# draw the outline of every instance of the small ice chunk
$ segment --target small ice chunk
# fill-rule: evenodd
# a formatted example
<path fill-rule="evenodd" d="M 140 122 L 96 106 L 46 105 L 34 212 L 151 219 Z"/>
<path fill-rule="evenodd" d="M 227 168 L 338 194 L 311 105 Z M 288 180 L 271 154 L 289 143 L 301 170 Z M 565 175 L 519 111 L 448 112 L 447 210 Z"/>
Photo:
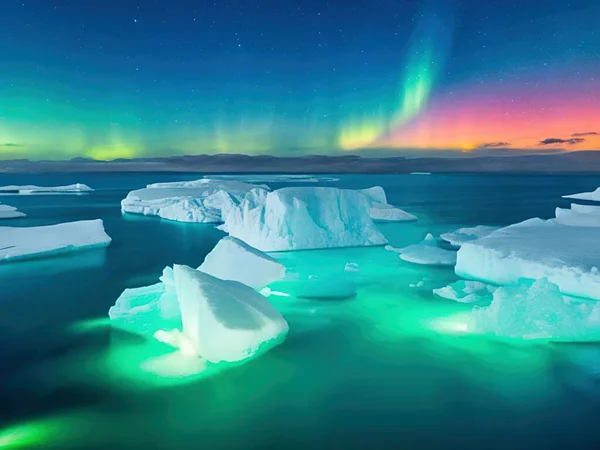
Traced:
<path fill-rule="evenodd" d="M 231 362 L 239 361 L 252 357 L 260 350 L 266 350 L 282 341 L 289 329 L 287 322 L 262 294 L 239 282 L 222 280 L 187 266 L 175 265 L 174 272 L 177 295 L 181 313 L 183 332 L 197 354 L 210 362 L 217 363 L 222 361 Z"/>
<path fill-rule="evenodd" d="M 464 280 L 459 280 L 459 281 L 438 289 L 434 289 L 433 292 L 437 296 L 462 303 L 474 303 L 485 299 L 491 295 L 497 288 L 497 287 L 476 281 Z"/>
<path fill-rule="evenodd" d="M 574 341 L 584 339 L 591 334 L 598 334 L 598 329 L 587 325 L 586 316 L 578 307 L 565 301 L 557 286 L 546 279 L 542 278 L 534 282 L 521 280 L 520 284 L 502 287 L 494 291 L 492 303 L 486 307 L 475 307 L 471 313 L 474 330 L 478 332 L 492 334 L 503 337 L 529 339 L 553 339 Z"/>
<path fill-rule="evenodd" d="M 49 187 L 44 187 L 32 185 L 9 185 L 0 187 L 0 193 L 31 194 L 68 193 L 81 193 L 94 191 L 88 185 L 77 183 L 72 185 Z"/>
<path fill-rule="evenodd" d="M 17 218 L 26 216 L 25 214 L 19 211 L 14 207 L 9 205 L 1 204 L 0 205 L 0 219 L 4 219 Z"/>
<path fill-rule="evenodd" d="M 356 191 L 325 187 L 288 187 L 267 193 L 262 203 L 258 200 L 254 202 L 245 199 L 237 206 L 230 209 L 224 219 L 224 224 L 220 228 L 235 237 L 262 251 L 281 251 L 326 248 L 382 245 L 388 242 L 368 215 L 369 203 L 366 196 Z"/>
<path fill-rule="evenodd" d="M 465 228 L 461 228 L 452 232 L 448 232 L 440 235 L 440 237 L 444 240 L 455 246 L 460 246 L 466 242 L 478 239 L 484 237 L 500 228 L 498 227 L 489 226 L 477 225 L 479 226 Z"/>
<path fill-rule="evenodd" d="M 401 209 L 391 205 L 387 204 L 377 203 L 375 202 L 371 204 L 369 212 L 372 219 L 377 222 L 393 222 L 412 221 L 416 221 L 417 217 Z"/>
<path fill-rule="evenodd" d="M 299 282 L 296 291 L 296 296 L 299 298 L 312 299 L 346 299 L 356 296 L 356 286 L 352 281 L 342 278 L 329 277 L 325 278 L 312 277 L 305 281 Z"/>
<path fill-rule="evenodd" d="M 359 266 L 357 263 L 349 262 L 345 264 L 344 270 L 347 272 L 358 272 L 360 271 Z"/>
<path fill-rule="evenodd" d="M 203 263 L 198 269 L 212 276 L 225 280 L 237 281 L 254 288 L 260 288 L 284 277 L 286 270 L 285 266 L 273 258 L 238 239 L 228 236 L 220 240 L 215 247 L 206 257 Z"/>
<path fill-rule="evenodd" d="M 567 195 L 561 196 L 564 198 L 571 199 L 584 200 L 591 201 L 600 202 L 600 187 L 595 190 L 590 192 L 586 192 Z"/>
<path fill-rule="evenodd" d="M 53 255 L 75 251 L 108 246 L 112 239 L 106 233 L 101 219 L 72 222 L 46 226 L 32 227 L 0 227 L 0 263 Z"/>
<path fill-rule="evenodd" d="M 555 217 L 552 221 L 558 224 L 562 225 L 580 227 L 600 227 L 600 206 L 581 205 L 571 204 L 571 209 L 556 208 L 555 213 Z"/>
<path fill-rule="evenodd" d="M 566 226 L 540 219 L 532 219 L 497 230 L 483 238 L 463 244 L 459 250 L 455 272 L 462 277 L 500 285 L 515 284 L 520 278 L 535 279 L 545 278 L 557 285 L 564 294 L 600 300 L 600 278 L 598 254 L 600 254 L 600 230 L 596 227 L 578 227 Z"/>
<path fill-rule="evenodd" d="M 405 261 L 417 264 L 428 265 L 454 265 L 456 262 L 456 252 L 438 247 L 436 239 L 430 234 L 427 235 L 423 241 L 417 244 L 410 245 L 399 250 L 400 258 Z"/>

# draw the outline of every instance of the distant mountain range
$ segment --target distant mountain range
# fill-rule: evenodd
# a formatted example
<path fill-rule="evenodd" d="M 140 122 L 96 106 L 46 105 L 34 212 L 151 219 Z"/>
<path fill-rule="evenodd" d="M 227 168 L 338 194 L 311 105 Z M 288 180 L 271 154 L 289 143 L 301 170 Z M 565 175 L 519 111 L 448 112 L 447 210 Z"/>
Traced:
<path fill-rule="evenodd" d="M 63 172 L 163 172 L 234 173 L 403 173 L 420 172 L 443 173 L 583 173 L 600 172 L 600 151 L 586 151 L 544 154 L 505 156 L 419 157 L 421 158 L 393 157 L 363 157 L 356 155 L 279 157 L 266 155 L 254 156 L 231 154 L 179 156 L 130 159 L 119 159 L 112 161 L 98 161 L 79 157 L 66 161 L 32 161 L 25 159 L 0 161 L 0 173 Z"/>

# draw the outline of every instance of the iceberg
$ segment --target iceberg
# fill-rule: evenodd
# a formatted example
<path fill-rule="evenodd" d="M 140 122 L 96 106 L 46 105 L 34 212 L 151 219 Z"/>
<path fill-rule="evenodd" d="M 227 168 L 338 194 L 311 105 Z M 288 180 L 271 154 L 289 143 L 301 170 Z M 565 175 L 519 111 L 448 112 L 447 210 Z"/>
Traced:
<path fill-rule="evenodd" d="M 567 195 L 562 196 L 562 198 L 582 200 L 598 202 L 600 202 L 600 187 L 595 190 L 590 192 L 586 192 Z"/>
<path fill-rule="evenodd" d="M 564 298 L 557 285 L 543 278 L 532 282 L 522 282 L 516 285 L 501 287 L 494 292 L 492 303 L 486 307 L 474 307 L 471 316 L 474 331 L 509 338 L 577 341 L 599 335 L 600 328 L 591 319 L 590 310 L 573 303 Z"/>
<path fill-rule="evenodd" d="M 390 221 L 394 222 L 411 221 L 416 221 L 417 217 L 401 209 L 391 205 L 387 204 L 376 203 L 372 203 L 370 210 L 369 209 L 370 216 L 374 221 L 379 222 L 386 222 Z"/>
<path fill-rule="evenodd" d="M 555 219 L 550 219 L 554 222 L 563 225 L 578 227 L 600 227 L 600 206 L 596 206 L 572 204 L 570 209 L 556 208 L 555 213 Z"/>
<path fill-rule="evenodd" d="M 108 246 L 112 239 L 106 233 L 101 219 L 64 223 L 49 226 L 27 227 L 0 227 L 0 263 L 53 255 L 75 251 Z"/>
<path fill-rule="evenodd" d="M 486 236 L 500 228 L 498 227 L 478 225 L 479 226 L 465 228 L 461 228 L 452 232 L 443 233 L 440 237 L 452 245 L 458 247 L 467 242 L 475 240 Z"/>
<path fill-rule="evenodd" d="M 38 194 L 61 193 L 68 193 L 72 194 L 89 192 L 94 191 L 89 186 L 79 183 L 70 185 L 51 187 L 44 187 L 33 185 L 9 185 L 0 187 L 0 194 L 6 193 L 17 194 Z"/>
<path fill-rule="evenodd" d="M 327 278 L 312 277 L 307 280 L 302 281 L 298 283 L 295 293 L 297 298 L 312 299 L 344 299 L 351 298 L 356 296 L 356 288 L 355 283 L 344 278 L 326 277 Z"/>
<path fill-rule="evenodd" d="M 425 265 L 454 265 L 456 262 L 456 252 L 438 247 L 436 239 L 430 234 L 428 234 L 422 242 L 405 247 L 394 251 L 398 252 L 401 259 L 408 262 Z"/>
<path fill-rule="evenodd" d="M 26 216 L 27 215 L 19 211 L 14 207 L 9 205 L 1 204 L 0 205 L 0 219 L 4 219 L 17 218 Z"/>
<path fill-rule="evenodd" d="M 239 282 L 222 280 L 187 266 L 175 265 L 174 270 L 175 285 L 182 318 L 182 332 L 197 355 L 212 363 L 241 361 L 253 356 L 259 351 L 267 350 L 281 342 L 285 337 L 289 329 L 287 322 L 265 297 L 253 289 Z"/>
<path fill-rule="evenodd" d="M 242 200 L 239 205 L 232 206 L 223 217 L 224 224 L 219 228 L 261 251 L 281 251 L 341 247 L 368 246 L 384 245 L 388 242 L 375 225 L 368 212 L 370 204 L 366 196 L 356 191 L 325 187 L 288 187 L 265 193 L 261 201 Z"/>
<path fill-rule="evenodd" d="M 158 183 L 148 185 L 147 188 L 131 191 L 121 203 L 122 212 L 146 215 L 157 216 L 167 220 L 183 222 L 218 223 L 222 221 L 223 210 L 233 207 L 252 190 L 265 191 L 268 187 L 261 187 L 237 181 L 226 181 L 203 178 L 199 180 L 180 182 Z"/>
<path fill-rule="evenodd" d="M 198 270 L 223 280 L 237 281 L 254 288 L 260 288 L 285 277 L 286 267 L 275 259 L 235 238 L 229 236 L 221 239 L 214 248 L 206 257 L 203 263 Z"/>
<path fill-rule="evenodd" d="M 593 227 L 576 227 L 563 225 L 550 221 L 535 218 L 494 231 L 483 238 L 463 244 L 458 252 L 455 273 L 462 277 L 500 285 L 515 284 L 522 278 L 531 279 L 546 278 L 557 286 L 563 294 L 600 300 L 600 278 L 598 254 L 600 254 L 600 229 Z"/>
<path fill-rule="evenodd" d="M 488 285 L 482 282 L 466 280 L 460 280 L 456 282 L 444 287 L 432 290 L 434 294 L 440 297 L 462 303 L 472 303 L 488 299 L 497 288 L 496 286 Z"/>
<path fill-rule="evenodd" d="M 358 190 L 358 192 L 364 195 L 372 202 L 382 204 L 387 204 L 387 197 L 384 189 L 380 186 L 372 186 L 374 187 Z"/>

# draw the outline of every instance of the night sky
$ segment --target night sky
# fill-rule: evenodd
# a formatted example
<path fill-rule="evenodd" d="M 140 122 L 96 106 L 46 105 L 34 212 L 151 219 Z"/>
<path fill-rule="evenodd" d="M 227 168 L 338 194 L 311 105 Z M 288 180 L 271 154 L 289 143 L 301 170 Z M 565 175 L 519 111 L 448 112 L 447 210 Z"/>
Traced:
<path fill-rule="evenodd" d="M 272 154 L 276 155 L 333 154 L 354 151 L 365 156 L 384 149 L 388 154 L 427 153 L 430 149 L 472 151 L 503 149 L 600 149 L 600 0 L 224 0 L 220 1 L 186 0 L 2 0 L 0 15 L 0 158 L 65 159 L 79 156 L 102 159 L 211 153 Z"/>

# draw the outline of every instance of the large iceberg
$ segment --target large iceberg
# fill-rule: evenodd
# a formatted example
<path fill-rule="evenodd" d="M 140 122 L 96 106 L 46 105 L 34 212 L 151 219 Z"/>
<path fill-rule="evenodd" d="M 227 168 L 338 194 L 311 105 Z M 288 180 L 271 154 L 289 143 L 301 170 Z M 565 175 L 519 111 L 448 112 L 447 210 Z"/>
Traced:
<path fill-rule="evenodd" d="M 561 196 L 564 198 L 571 199 L 584 200 L 591 201 L 600 202 L 600 187 L 595 190 L 590 192 L 586 192 L 567 195 Z"/>
<path fill-rule="evenodd" d="M 489 226 L 477 225 L 479 226 L 465 228 L 461 228 L 452 232 L 444 233 L 440 235 L 441 238 L 449 243 L 454 246 L 460 246 L 466 242 L 478 239 L 484 237 L 500 228 L 498 227 Z"/>
<path fill-rule="evenodd" d="M 454 265 L 456 261 L 456 252 L 438 247 L 437 242 L 433 235 L 428 234 L 422 242 L 405 247 L 397 250 L 393 248 L 393 250 L 398 252 L 401 259 L 408 262 L 425 265 Z"/>
<path fill-rule="evenodd" d="M 33 258 L 52 255 L 74 251 L 107 246 L 111 242 L 111 238 L 105 232 L 102 219 L 64 223 L 55 225 L 34 227 L 0 227 L 0 262 L 6 262 Z"/>
<path fill-rule="evenodd" d="M 17 210 L 17 208 L 9 205 L 1 204 L 0 205 L 0 219 L 4 219 L 15 218 L 23 217 L 26 215 L 25 214 Z"/>
<path fill-rule="evenodd" d="M 471 314 L 473 331 L 509 338 L 559 340 L 565 340 L 576 341 L 600 335 L 598 324 L 593 321 L 598 306 L 590 308 L 564 298 L 557 286 L 544 278 L 532 282 L 522 282 L 518 284 L 499 288 L 494 292 L 492 303 L 486 307 L 474 307 Z"/>
<path fill-rule="evenodd" d="M 264 191 L 268 188 L 235 181 L 216 180 L 203 178 L 195 181 L 150 184 L 146 188 L 132 191 L 121 202 L 122 212 L 156 216 L 169 220 L 184 222 L 218 223 L 222 221 L 223 210 L 234 206 L 252 190 Z"/>
<path fill-rule="evenodd" d="M 206 257 L 203 264 L 197 269 L 213 276 L 225 280 L 237 281 L 254 288 L 259 288 L 285 277 L 286 267 L 273 258 L 243 242 L 238 239 L 228 236 L 220 240 L 215 247 Z"/>
<path fill-rule="evenodd" d="M 68 193 L 72 194 L 89 192 L 94 191 L 88 185 L 77 183 L 72 185 L 49 187 L 45 187 L 33 185 L 9 185 L 0 187 L 0 193 L 23 194 L 38 194 L 61 193 Z"/>
<path fill-rule="evenodd" d="M 356 191 L 325 187 L 289 187 L 266 193 L 261 201 L 242 200 L 240 204 L 230 207 L 223 216 L 224 225 L 220 229 L 262 251 L 279 251 L 341 247 L 385 245 L 387 241 L 369 216 L 370 203 L 366 196 Z"/>
<path fill-rule="evenodd" d="M 289 330 L 287 322 L 265 297 L 250 287 L 235 281 L 225 281 L 186 266 L 174 265 L 174 274 L 176 290 L 181 313 L 183 334 L 197 354 L 208 361 L 215 363 L 240 361 L 251 357 L 259 351 L 265 350 L 281 342 Z"/>
<path fill-rule="evenodd" d="M 459 276 L 500 285 L 515 284 L 520 278 L 535 279 L 545 278 L 557 285 L 562 293 L 574 296 L 585 297 L 600 300 L 600 277 L 598 256 L 600 252 L 600 227 L 575 227 L 535 218 L 497 230 L 485 237 L 463 244 L 459 250 L 455 271 Z"/>

